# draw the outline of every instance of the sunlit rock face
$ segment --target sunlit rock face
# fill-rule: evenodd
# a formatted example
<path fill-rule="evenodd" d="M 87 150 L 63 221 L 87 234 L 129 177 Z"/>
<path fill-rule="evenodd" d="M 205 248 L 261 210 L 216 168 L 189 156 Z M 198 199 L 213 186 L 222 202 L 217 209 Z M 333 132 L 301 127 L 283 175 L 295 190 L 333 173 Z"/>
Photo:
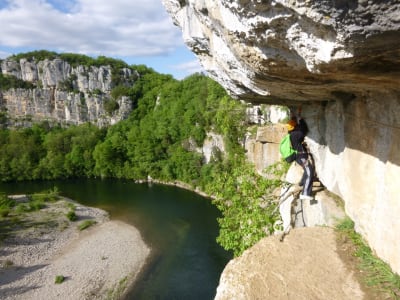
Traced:
<path fill-rule="evenodd" d="M 18 61 L 11 59 L 2 60 L 0 70 L 3 75 L 9 75 L 32 84 L 33 88 L 21 88 L 5 90 L 0 88 L 0 111 L 6 111 L 8 116 L 8 126 L 27 126 L 32 121 L 49 121 L 64 124 L 79 124 L 90 122 L 99 126 L 114 124 L 128 116 L 132 110 L 131 100 L 125 96 L 115 99 L 118 104 L 116 109 L 108 113 L 105 108 L 105 103 L 111 99 L 112 81 L 112 70 L 110 66 L 89 67 L 81 65 L 74 67 L 64 60 L 58 59 L 37 61 L 24 59 Z M 139 76 L 135 71 L 125 68 L 120 71 L 122 80 L 131 85 Z"/>
<path fill-rule="evenodd" d="M 400 229 L 400 178 L 400 56 L 400 3 L 396 0 L 381 1 L 375 0 L 326 1 L 306 0 L 257 1 L 245 0 L 235 1 L 161 0 L 176 24 L 181 27 L 186 44 L 194 52 L 209 75 L 220 83 L 235 97 L 255 103 L 283 104 L 295 109 L 301 104 L 310 129 L 308 142 L 316 163 L 318 177 L 326 187 L 344 199 L 346 212 L 355 222 L 357 231 L 365 237 L 378 256 L 388 262 L 396 272 L 400 273 L 400 240 L 398 236 Z"/>

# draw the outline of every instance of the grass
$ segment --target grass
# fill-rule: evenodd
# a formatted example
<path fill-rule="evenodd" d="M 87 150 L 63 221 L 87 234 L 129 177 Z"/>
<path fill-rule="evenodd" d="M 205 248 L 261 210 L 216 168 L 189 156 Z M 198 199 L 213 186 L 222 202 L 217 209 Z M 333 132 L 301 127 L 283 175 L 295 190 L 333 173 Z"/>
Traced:
<path fill-rule="evenodd" d="M 8 196 L 4 194 L 0 194 L 0 217 L 5 218 L 12 214 L 22 214 L 28 212 L 37 211 L 42 209 L 46 207 L 46 202 L 51 202 L 55 201 L 59 199 L 58 192 L 56 187 L 52 190 L 45 191 L 38 193 L 33 194 L 27 196 L 28 200 L 27 202 L 18 203 L 15 200 L 8 198 Z"/>
<path fill-rule="evenodd" d="M 337 230 L 351 240 L 355 247 L 354 256 L 358 258 L 360 271 L 363 271 L 365 283 L 369 286 L 373 287 L 378 290 L 390 295 L 391 299 L 400 299 L 400 276 L 392 271 L 389 265 L 374 255 L 371 249 L 363 239 L 362 236 L 354 231 L 354 222 L 349 218 L 345 218 L 341 223 L 336 226 Z"/>
<path fill-rule="evenodd" d="M 121 298 L 125 291 L 127 287 L 127 277 L 123 277 L 116 285 L 115 289 L 112 289 L 108 290 L 106 298 L 108 300 L 121 299 Z"/>
<path fill-rule="evenodd" d="M 95 224 L 96 224 L 96 221 L 92 220 L 86 220 L 82 222 L 78 225 L 78 229 L 81 231 L 86 229 Z"/>
<path fill-rule="evenodd" d="M 74 222 L 74 221 L 78 220 L 78 217 L 75 212 L 76 207 L 73 203 L 67 202 L 66 205 L 67 208 L 69 208 L 69 210 L 66 215 L 67 219 L 70 221 Z"/>
<path fill-rule="evenodd" d="M 40 220 L 39 222 L 33 221 L 28 217 L 27 213 L 37 212 L 46 207 L 47 202 L 53 202 L 59 199 L 57 187 L 53 189 L 29 195 L 20 199 L 15 199 L 9 198 L 5 193 L 0 193 L 0 241 L 5 239 L 16 230 L 23 230 L 29 227 L 37 226 L 42 227 L 45 225 L 52 226 L 55 224 L 51 223 L 46 224 Z"/>

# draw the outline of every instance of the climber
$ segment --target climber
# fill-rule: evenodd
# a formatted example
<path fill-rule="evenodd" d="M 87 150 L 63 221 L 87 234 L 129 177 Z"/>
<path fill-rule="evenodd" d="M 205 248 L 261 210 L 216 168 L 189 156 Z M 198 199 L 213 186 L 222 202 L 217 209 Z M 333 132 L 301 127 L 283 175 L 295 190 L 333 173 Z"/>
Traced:
<path fill-rule="evenodd" d="M 303 168 L 303 175 L 299 185 L 303 186 L 303 190 L 300 196 L 300 200 L 308 200 L 312 201 L 314 199 L 312 195 L 312 186 L 314 174 L 314 168 L 312 164 L 309 159 L 309 155 L 304 144 L 304 139 L 308 131 L 308 127 L 305 121 L 301 116 L 301 106 L 298 111 L 298 118 L 294 114 L 286 125 L 290 135 L 290 139 L 292 146 L 297 152 L 295 161 Z"/>

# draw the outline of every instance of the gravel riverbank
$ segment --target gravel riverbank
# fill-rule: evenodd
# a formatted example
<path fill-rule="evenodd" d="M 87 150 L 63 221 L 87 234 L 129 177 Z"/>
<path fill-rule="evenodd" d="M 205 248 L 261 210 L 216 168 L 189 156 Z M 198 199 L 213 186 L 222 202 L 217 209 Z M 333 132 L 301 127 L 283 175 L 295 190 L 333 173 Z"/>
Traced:
<path fill-rule="evenodd" d="M 39 299 L 43 300 L 50 299 L 119 299 L 133 282 L 145 263 L 150 253 L 148 246 L 144 243 L 138 230 L 133 226 L 117 221 L 110 221 L 106 212 L 96 208 L 87 207 L 74 203 L 76 213 L 78 220 L 74 222 L 68 221 L 66 214 L 71 206 L 71 201 L 64 199 L 47 205 L 45 209 L 25 214 L 16 227 L 12 228 L 0 245 L 0 298 L 5 300 L 12 299 Z M 80 231 L 77 226 L 86 220 L 91 220 L 97 222 L 87 229 Z M 56 276 L 62 276 L 64 282 L 56 284 Z M 1 220 L 3 229 L 8 225 Z"/>

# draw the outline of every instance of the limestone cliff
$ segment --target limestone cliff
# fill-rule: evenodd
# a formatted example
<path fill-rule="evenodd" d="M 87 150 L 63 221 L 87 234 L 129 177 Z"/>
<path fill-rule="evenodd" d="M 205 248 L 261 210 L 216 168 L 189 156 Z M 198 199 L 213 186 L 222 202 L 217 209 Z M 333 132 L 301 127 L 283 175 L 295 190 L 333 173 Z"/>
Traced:
<path fill-rule="evenodd" d="M 326 188 L 344 198 L 346 212 L 355 222 L 357 231 L 361 233 L 380 257 L 389 263 L 396 272 L 400 273 L 400 240 L 398 236 L 400 229 L 400 186 L 398 176 L 400 168 L 400 3 L 396 0 L 381 1 L 375 0 L 344 1 L 286 0 L 255 1 L 163 0 L 164 5 L 176 24 L 182 28 L 184 41 L 197 56 L 209 75 L 223 85 L 235 97 L 256 103 L 285 104 L 293 108 L 302 104 L 304 115 L 310 127 L 308 142 L 315 159 L 318 176 Z"/>
<path fill-rule="evenodd" d="M 112 81 L 112 66 L 85 66 L 81 65 L 74 67 L 66 61 L 58 59 L 36 61 L 35 59 L 23 59 L 17 60 L 10 58 L 1 62 L 1 73 L 6 76 L 12 76 L 22 81 L 31 83 L 32 88 L 13 88 L 5 89 L 1 86 L 0 95 L 0 110 L 7 113 L 8 125 L 25 125 L 31 121 L 41 121 L 46 120 L 52 122 L 66 124 L 80 124 L 86 122 L 91 122 L 99 126 L 113 124 L 127 117 L 132 109 L 131 99 L 123 95 L 117 99 L 112 99 L 111 92 L 114 85 Z M 131 84 L 140 76 L 137 72 L 129 68 L 119 70 L 122 80 L 122 84 Z M 113 109 L 106 109 L 106 102 L 115 101 Z"/>

